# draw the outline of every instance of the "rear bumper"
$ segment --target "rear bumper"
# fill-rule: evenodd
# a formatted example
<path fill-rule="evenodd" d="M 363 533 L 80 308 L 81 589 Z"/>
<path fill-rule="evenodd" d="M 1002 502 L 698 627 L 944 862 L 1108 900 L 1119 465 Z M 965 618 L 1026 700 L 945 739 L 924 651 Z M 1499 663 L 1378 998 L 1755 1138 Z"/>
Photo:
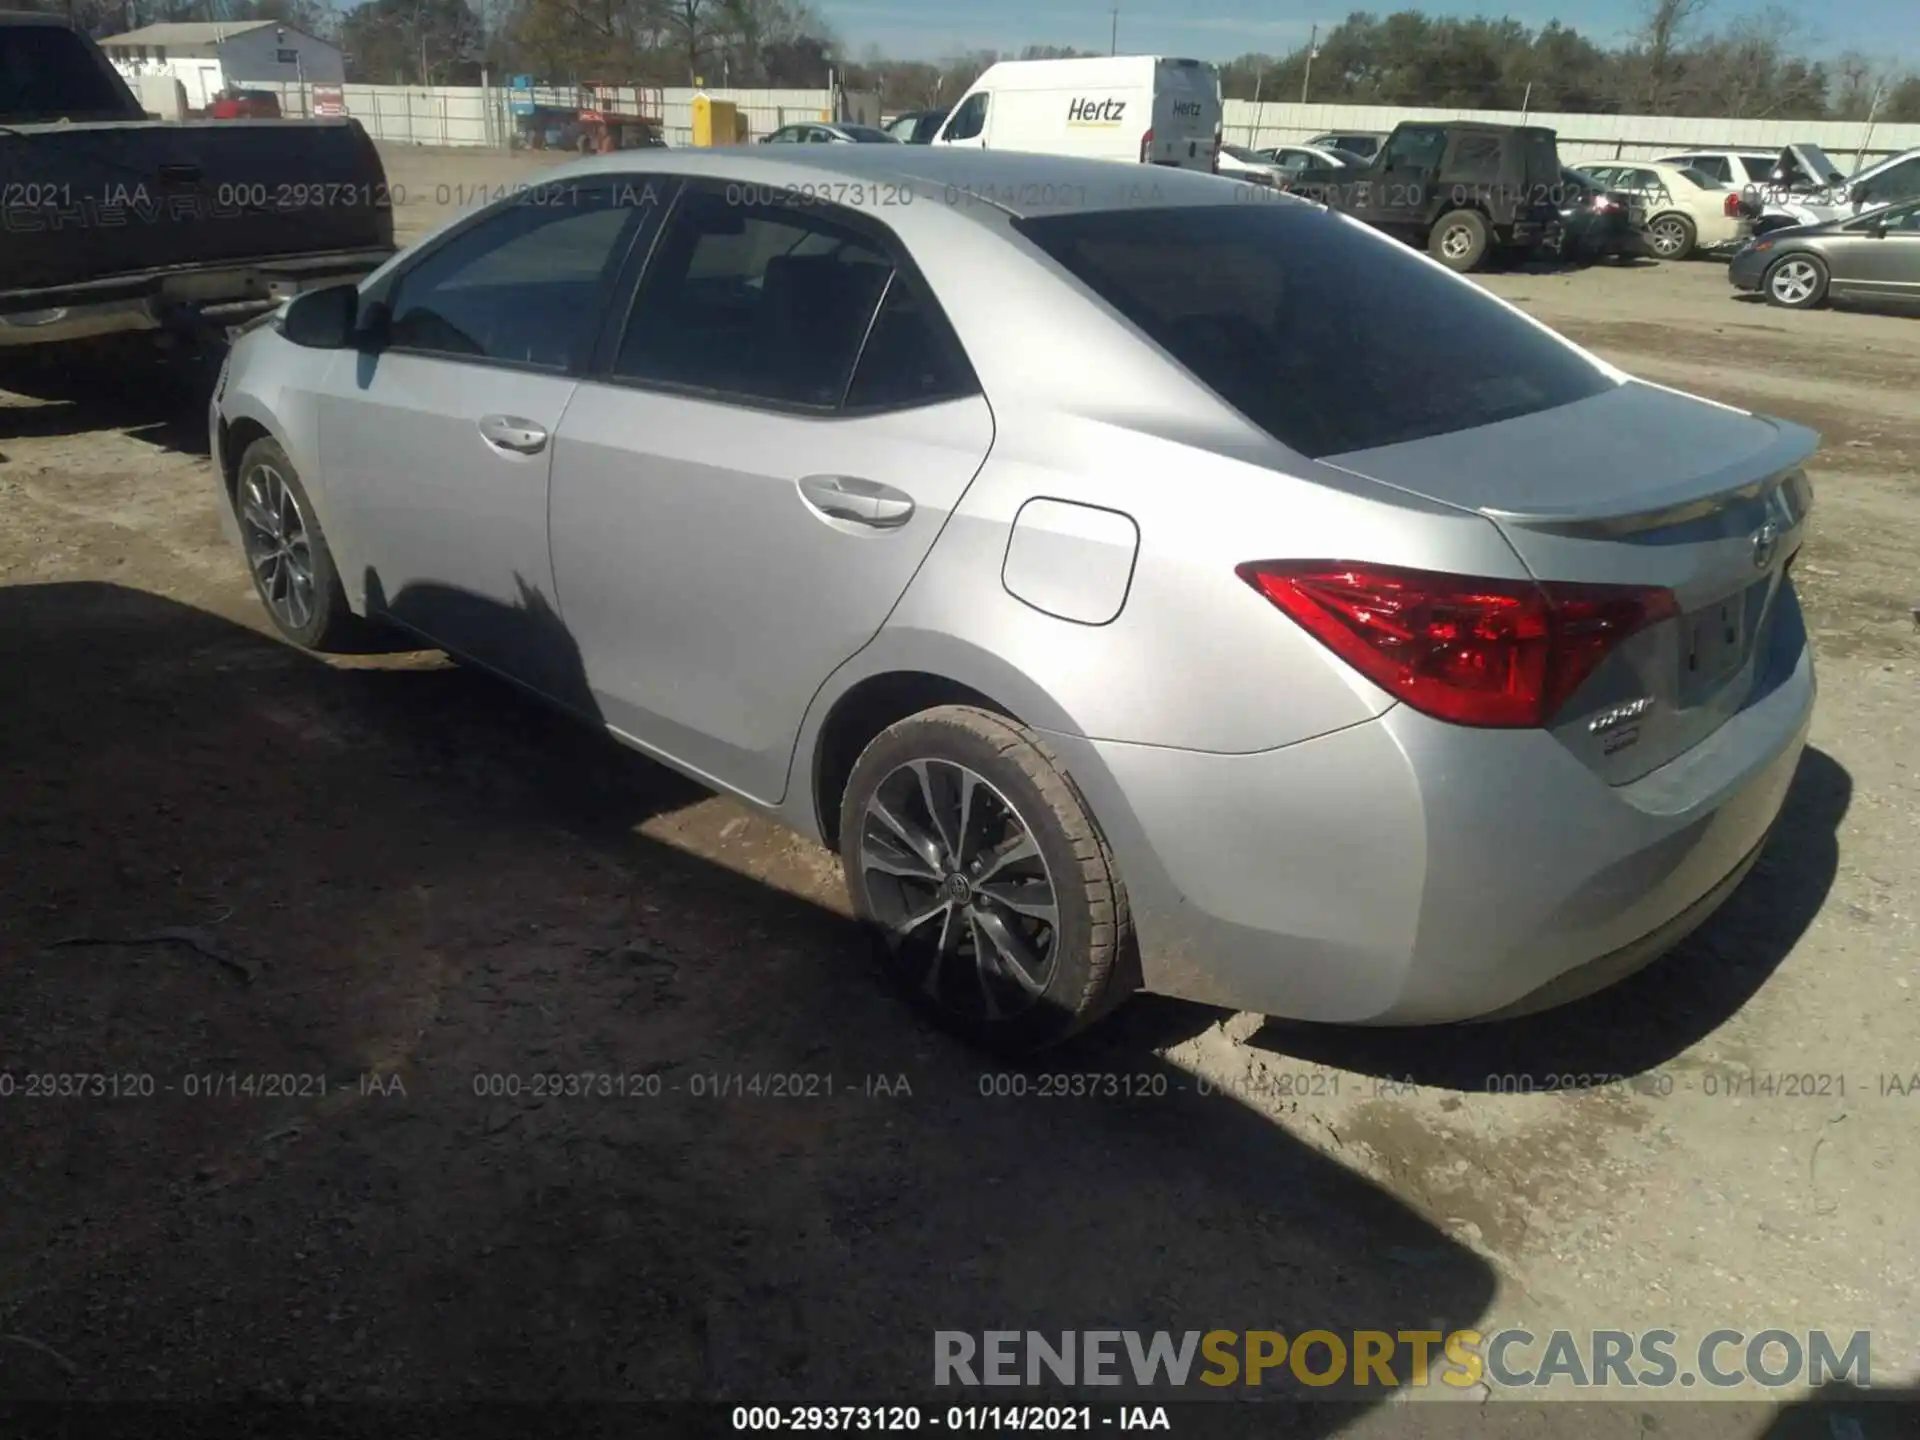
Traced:
<path fill-rule="evenodd" d="M 1811 656 L 1799 617 L 1778 627 L 1762 694 L 1700 745 L 1632 784 L 1610 788 L 1548 734 L 1463 730 L 1399 706 L 1375 720 L 1274 752 L 1225 756 L 1050 736 L 1107 832 L 1130 892 L 1148 989 L 1214 1004 L 1310 1021 L 1376 1024 L 1448 1023 L 1566 1002 L 1651 962 L 1709 915 L 1736 886 L 1775 822 L 1803 751 L 1815 693 Z"/>
<path fill-rule="evenodd" d="M 30 346 L 135 331 L 162 329 L 189 321 L 236 324 L 250 313 L 268 309 L 304 290 L 362 279 L 395 253 L 385 248 L 178 268 L 122 276 L 54 290 L 0 293 L 0 348 Z"/>

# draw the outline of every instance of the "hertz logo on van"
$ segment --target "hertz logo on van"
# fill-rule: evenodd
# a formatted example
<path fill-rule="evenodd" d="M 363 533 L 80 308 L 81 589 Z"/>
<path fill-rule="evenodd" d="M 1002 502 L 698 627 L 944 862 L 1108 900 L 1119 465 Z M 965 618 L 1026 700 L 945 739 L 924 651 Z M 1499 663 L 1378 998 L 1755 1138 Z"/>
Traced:
<path fill-rule="evenodd" d="M 1122 123 L 1126 106 L 1125 100 L 1076 98 L 1069 103 L 1068 124 L 1079 125 L 1116 126 Z"/>
<path fill-rule="evenodd" d="M 1202 113 L 1202 105 L 1196 101 L 1178 101 L 1171 106 L 1171 113 L 1177 117 L 1187 117 L 1198 118 Z"/>

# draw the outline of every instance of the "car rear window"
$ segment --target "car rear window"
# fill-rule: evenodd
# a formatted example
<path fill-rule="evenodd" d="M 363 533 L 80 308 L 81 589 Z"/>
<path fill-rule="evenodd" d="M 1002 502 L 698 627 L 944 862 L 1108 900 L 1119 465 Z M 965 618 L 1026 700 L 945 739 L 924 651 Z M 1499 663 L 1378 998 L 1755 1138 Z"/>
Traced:
<path fill-rule="evenodd" d="M 1255 424 L 1295 451 L 1311 458 L 1357 451 L 1481 426 L 1579 401 L 1612 387 L 1600 368 L 1478 289 L 1394 242 L 1303 202 L 1277 199 L 1273 203 L 1081 212 L 1016 221 L 1025 236 Z"/>

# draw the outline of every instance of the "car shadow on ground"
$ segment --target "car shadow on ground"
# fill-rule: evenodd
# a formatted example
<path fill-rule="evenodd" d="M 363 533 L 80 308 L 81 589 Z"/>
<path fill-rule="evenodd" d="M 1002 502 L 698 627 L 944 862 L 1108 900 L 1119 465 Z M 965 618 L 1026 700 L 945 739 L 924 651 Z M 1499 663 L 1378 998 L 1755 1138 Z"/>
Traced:
<path fill-rule="evenodd" d="M 1838 831 L 1852 798 L 1852 778 L 1832 756 L 1811 747 L 1804 753 L 1777 823 L 1753 871 L 1721 908 L 1675 949 L 1647 969 L 1589 998 L 1535 1015 L 1474 1025 L 1408 1029 L 1320 1026 L 1268 1021 L 1249 1042 L 1276 1053 L 1439 1088 L 1484 1092 L 1490 1076 L 1540 1077 L 1542 1092 L 1552 1090 L 1545 1077 L 1587 1075 L 1597 1079 L 1638 1076 L 1669 1061 L 1723 1025 L 1765 984 L 1818 914 L 1838 871 Z"/>
<path fill-rule="evenodd" d="M 1132 1099 L 1021 1096 L 1001 1068 L 931 1032 L 878 982 L 863 938 L 820 889 L 821 853 L 756 821 L 727 820 L 704 858 L 687 847 L 717 802 L 683 780 L 467 668 L 322 663 L 203 610 L 116 585 L 62 584 L 0 589 L 0 672 L 22 680 L 1 711 L 0 1073 L 40 1078 L 40 1100 L 0 1105 L 0 1398 L 896 1400 L 931 1395 L 935 1330 L 1454 1328 L 1483 1316 L 1496 1291 L 1488 1265 L 1383 1191 L 1144 1050 L 1130 1057 Z M 1355 1412 L 1298 1412 L 1260 1434 L 1330 1434 Z"/>
<path fill-rule="evenodd" d="M 207 409 L 219 363 L 218 354 L 168 357 L 137 350 L 115 350 L 97 354 L 54 347 L 0 355 L 0 389 L 42 403 L 25 405 L 0 405 L 0 446 L 13 439 L 74 437 L 100 430 L 119 430 L 159 448 L 202 457 L 210 452 Z"/>

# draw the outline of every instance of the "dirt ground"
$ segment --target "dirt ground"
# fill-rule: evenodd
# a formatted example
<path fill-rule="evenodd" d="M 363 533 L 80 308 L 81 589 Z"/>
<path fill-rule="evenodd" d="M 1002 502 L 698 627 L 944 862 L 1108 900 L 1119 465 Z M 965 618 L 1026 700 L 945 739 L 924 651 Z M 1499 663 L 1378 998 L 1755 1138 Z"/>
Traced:
<path fill-rule="evenodd" d="M 0 403 L 0 1083 L 0 1398 L 692 1399 L 873 1401 L 929 1394 L 934 1329 L 1676 1328 L 1872 1330 L 1875 1385 L 1913 1384 L 1920 1366 L 1920 1078 L 1915 954 L 1920 953 L 1920 320 L 1856 313 L 1787 314 L 1736 300 L 1715 264 L 1495 276 L 1489 286 L 1632 372 L 1819 428 L 1815 534 L 1798 566 L 1823 684 L 1810 750 L 1761 868 L 1712 923 L 1657 968 L 1587 1003 L 1526 1021 L 1425 1033 L 1323 1030 L 1144 999 L 1045 1068 L 1136 1076 L 1142 1099 L 988 1098 L 998 1068 L 926 1030 L 875 981 L 829 856 L 434 655 L 317 662 L 271 639 L 240 562 L 220 538 L 198 403 L 159 386 L 35 380 Z M 488 188 L 537 174 L 531 161 L 389 151 L 407 239 Z M 1756 1435 L 1771 1411 L 1728 1404 L 1660 1422 L 1652 1396 L 1599 1412 L 1545 1409 L 1514 1434 Z M 487 1094 L 550 1071 L 619 1077 L 625 1096 Z M 1414 1406 L 1391 1405 L 1302 1421 L 1292 1433 L 1383 1434 Z M 84 1094 L 29 1094 L 32 1075 L 103 1076 Z M 1629 1076 L 1631 1083 L 1566 1090 L 1567 1075 Z M 1464 1425 L 1423 1406 L 1422 1436 Z"/>

